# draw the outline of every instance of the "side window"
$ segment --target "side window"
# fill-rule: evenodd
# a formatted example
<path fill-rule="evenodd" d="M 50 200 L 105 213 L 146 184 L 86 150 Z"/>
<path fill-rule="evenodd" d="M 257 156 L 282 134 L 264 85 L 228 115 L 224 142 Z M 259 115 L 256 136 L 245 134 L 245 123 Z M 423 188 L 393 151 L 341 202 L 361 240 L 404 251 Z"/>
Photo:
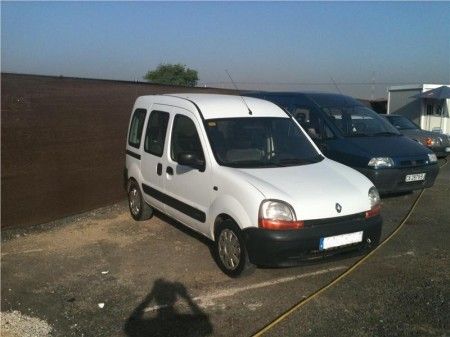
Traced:
<path fill-rule="evenodd" d="M 192 152 L 196 154 L 198 158 L 204 160 L 204 156 L 198 133 L 194 123 L 191 119 L 183 115 L 176 115 L 174 120 L 172 133 L 171 144 L 171 156 L 172 160 L 176 161 L 180 153 L 187 152 Z"/>
<path fill-rule="evenodd" d="M 328 138 L 328 132 L 324 128 L 325 126 L 323 120 L 319 114 L 312 107 L 304 106 L 296 106 L 291 113 L 294 117 L 309 135 L 313 140 L 316 140 L 324 138 Z M 328 129 L 329 133 L 331 131 Z M 325 134 L 321 131 L 323 130 Z"/>
<path fill-rule="evenodd" d="M 347 123 L 345 119 L 344 113 L 341 109 L 337 108 L 324 108 L 324 111 L 327 113 L 330 118 L 332 123 L 339 129 L 343 132 L 346 133 L 347 127 Z"/>
<path fill-rule="evenodd" d="M 139 149 L 140 146 L 141 136 L 144 123 L 147 111 L 148 110 L 142 109 L 136 109 L 133 115 L 131 124 L 130 128 L 128 141 L 129 145 Z"/>
<path fill-rule="evenodd" d="M 325 139 L 332 139 L 336 138 L 336 137 L 333 131 L 324 123 L 324 135 Z"/>
<path fill-rule="evenodd" d="M 165 139 L 166 135 L 169 118 L 169 113 L 155 110 L 151 112 L 147 126 L 145 138 L 144 143 L 144 150 L 149 153 L 160 157 L 163 155 Z"/>

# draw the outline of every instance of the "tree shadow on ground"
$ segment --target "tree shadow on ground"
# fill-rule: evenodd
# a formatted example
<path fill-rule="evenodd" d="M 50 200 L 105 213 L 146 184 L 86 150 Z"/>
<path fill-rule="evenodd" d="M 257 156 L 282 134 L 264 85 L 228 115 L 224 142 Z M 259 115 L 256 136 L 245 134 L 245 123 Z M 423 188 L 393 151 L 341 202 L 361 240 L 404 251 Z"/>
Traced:
<path fill-rule="evenodd" d="M 167 281 L 163 279 L 157 279 L 155 282 L 151 291 L 146 297 L 134 310 L 126 322 L 124 328 L 126 335 L 130 337 L 171 336 L 207 336 L 212 334 L 213 328 L 208 317 L 189 296 L 185 287 L 180 283 Z M 174 307 L 178 300 L 183 301 L 187 304 L 186 310 L 191 313 L 181 313 Z M 150 304 L 156 306 L 155 310 L 146 311 Z"/>

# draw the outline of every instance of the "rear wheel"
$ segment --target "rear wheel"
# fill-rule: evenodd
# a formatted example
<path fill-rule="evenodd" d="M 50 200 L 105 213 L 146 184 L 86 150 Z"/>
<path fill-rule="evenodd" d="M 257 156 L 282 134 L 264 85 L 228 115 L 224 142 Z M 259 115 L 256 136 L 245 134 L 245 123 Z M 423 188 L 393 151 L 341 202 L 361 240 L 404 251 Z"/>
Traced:
<path fill-rule="evenodd" d="M 232 220 L 226 220 L 218 226 L 215 235 L 215 240 L 214 249 L 216 261 L 221 270 L 230 277 L 239 277 L 244 271 L 246 272 L 250 270 L 252 266 L 249 262 L 244 240 L 240 229 Z"/>
<path fill-rule="evenodd" d="M 139 221 L 146 220 L 152 217 L 153 213 L 153 209 L 144 201 L 138 183 L 134 180 L 129 180 L 127 189 L 128 193 L 128 199 L 129 207 L 131 215 L 135 220 Z"/>

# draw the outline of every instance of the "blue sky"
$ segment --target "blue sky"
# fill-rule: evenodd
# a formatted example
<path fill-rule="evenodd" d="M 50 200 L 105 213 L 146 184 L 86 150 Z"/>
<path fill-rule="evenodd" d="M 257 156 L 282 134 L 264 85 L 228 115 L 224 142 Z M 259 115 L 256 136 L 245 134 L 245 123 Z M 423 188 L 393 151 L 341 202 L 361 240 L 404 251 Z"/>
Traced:
<path fill-rule="evenodd" d="M 446 3 L 412 2 L 327 3 L 293 2 L 164 2 L 2 2 L 1 25 L 1 63 L 3 72 L 10 72 L 130 80 L 141 79 L 148 69 L 154 68 L 160 63 L 182 63 L 199 71 L 200 84 L 224 87 L 231 87 L 224 69 L 228 69 L 240 88 L 279 90 L 306 89 L 336 91 L 333 85 L 317 85 L 312 83 L 329 83 L 331 76 L 339 85 L 341 91 L 358 97 L 384 97 L 388 83 L 450 83 L 450 4 Z M 372 89 L 373 77 L 378 84 Z M 370 83 L 365 85 L 345 83 Z"/>

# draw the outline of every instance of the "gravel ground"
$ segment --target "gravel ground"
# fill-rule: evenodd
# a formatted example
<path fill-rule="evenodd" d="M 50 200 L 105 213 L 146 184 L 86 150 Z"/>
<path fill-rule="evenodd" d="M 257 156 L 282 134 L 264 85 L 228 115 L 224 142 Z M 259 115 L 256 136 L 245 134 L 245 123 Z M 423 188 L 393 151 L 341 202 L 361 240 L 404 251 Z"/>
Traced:
<path fill-rule="evenodd" d="M 52 327 L 46 322 L 42 320 L 37 318 L 24 315 L 17 311 L 10 312 L 2 312 L 1 315 L 1 333 L 0 333 L 2 337 L 44 337 L 51 336 Z"/>

